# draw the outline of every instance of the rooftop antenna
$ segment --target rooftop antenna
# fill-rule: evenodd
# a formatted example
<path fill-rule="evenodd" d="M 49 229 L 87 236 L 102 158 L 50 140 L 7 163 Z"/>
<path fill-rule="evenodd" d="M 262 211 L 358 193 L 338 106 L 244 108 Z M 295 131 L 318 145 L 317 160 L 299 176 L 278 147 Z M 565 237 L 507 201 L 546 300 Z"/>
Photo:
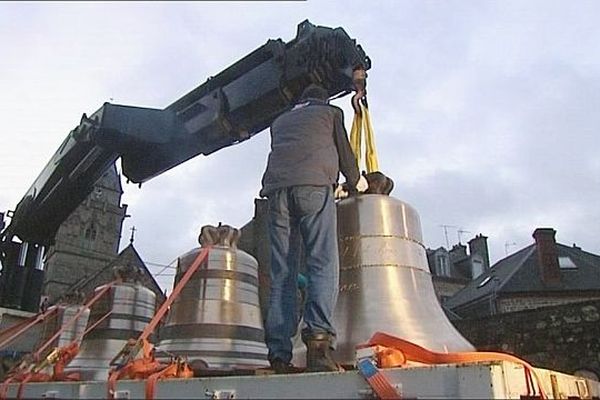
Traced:
<path fill-rule="evenodd" d="M 449 246 L 448 233 L 448 228 L 458 228 L 457 226 L 449 225 L 443 225 L 443 224 L 439 226 L 443 228 L 446 242 L 446 247 L 447 249 L 451 246 Z"/>
<path fill-rule="evenodd" d="M 505 242 L 505 255 L 508 255 L 508 250 L 510 246 L 517 246 L 517 243 L 515 242 L 507 242 L 509 241 Z"/>
<path fill-rule="evenodd" d="M 472 233 L 469 231 L 463 230 L 462 228 L 458 228 L 457 233 L 458 242 L 460 245 L 461 241 L 461 234 L 466 233 Z"/>

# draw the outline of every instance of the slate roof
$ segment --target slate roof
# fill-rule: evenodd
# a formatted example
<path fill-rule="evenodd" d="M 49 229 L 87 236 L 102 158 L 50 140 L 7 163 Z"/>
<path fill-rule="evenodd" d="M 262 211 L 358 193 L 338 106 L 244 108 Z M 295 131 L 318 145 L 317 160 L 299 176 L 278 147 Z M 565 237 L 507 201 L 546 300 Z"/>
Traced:
<path fill-rule="evenodd" d="M 142 273 L 142 284 L 149 288 L 157 295 L 157 299 L 159 303 L 164 302 L 165 296 L 162 290 L 148 269 L 138 253 L 131 243 L 124 249 L 109 263 L 103 268 L 91 274 L 84 277 L 70 287 L 67 292 L 72 292 L 76 290 L 82 291 L 88 297 L 96 287 L 114 280 L 113 273 L 113 267 L 121 265 L 130 265 L 138 267 Z"/>
<path fill-rule="evenodd" d="M 446 302 L 446 306 L 452 309 L 464 304 L 472 302 L 478 299 L 490 296 L 495 291 L 499 296 L 503 293 L 510 294 L 535 292 L 596 291 L 600 291 L 600 256 L 586 252 L 577 247 L 566 246 L 556 243 L 558 257 L 569 257 L 576 267 L 571 269 L 561 269 L 561 283 L 555 286 L 547 286 L 543 284 L 539 275 L 537 248 L 535 244 L 526 247 L 494 264 L 491 269 L 475 279 Z"/>
<path fill-rule="evenodd" d="M 459 259 L 455 258 L 453 262 L 449 251 L 442 246 L 435 249 L 426 248 L 426 253 L 429 269 L 433 277 L 441 278 L 439 280 L 453 280 L 458 281 L 471 281 L 470 261 L 471 255 L 466 255 Z M 443 254 L 448 257 L 449 263 L 450 276 L 446 276 L 438 275 L 435 266 L 436 262 L 435 257 L 439 254 Z"/>

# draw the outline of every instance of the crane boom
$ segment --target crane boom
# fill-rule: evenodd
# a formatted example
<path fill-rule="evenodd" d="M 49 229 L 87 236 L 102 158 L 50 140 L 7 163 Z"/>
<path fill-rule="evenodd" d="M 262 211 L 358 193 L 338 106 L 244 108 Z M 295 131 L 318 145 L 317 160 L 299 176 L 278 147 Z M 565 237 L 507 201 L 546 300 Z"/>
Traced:
<path fill-rule="evenodd" d="M 268 127 L 272 121 L 292 104 L 307 84 L 318 83 L 327 89 L 330 96 L 345 95 L 353 90 L 353 72 L 358 69 L 367 70 L 371 67 L 370 60 L 361 47 L 341 28 L 316 27 L 307 20 L 299 24 L 296 37 L 287 44 L 280 39 L 271 40 L 179 99 L 164 109 L 155 109 L 106 103 L 90 116 L 84 114 L 78 126 L 72 130 L 16 207 L 9 225 L 0 235 L 0 241 L 5 243 L 16 235 L 23 241 L 46 245 L 51 244 L 59 226 L 92 190 L 95 183 L 112 163 L 121 157 L 123 173 L 133 183 L 142 183 L 200 154 L 207 155 L 225 147 L 244 141 Z"/>

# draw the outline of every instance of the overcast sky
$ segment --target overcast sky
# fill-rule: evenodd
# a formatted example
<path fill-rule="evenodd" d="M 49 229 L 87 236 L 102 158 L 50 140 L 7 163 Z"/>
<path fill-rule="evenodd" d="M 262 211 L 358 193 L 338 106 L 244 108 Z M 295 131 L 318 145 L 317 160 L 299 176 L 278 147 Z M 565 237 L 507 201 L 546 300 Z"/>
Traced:
<path fill-rule="evenodd" d="M 381 170 L 395 180 L 394 196 L 414 206 L 420 214 L 425 242 L 432 249 L 447 244 L 441 225 L 447 225 L 450 245 L 456 243 L 461 228 L 463 243 L 479 232 L 487 236 L 493 262 L 533 242 L 531 235 L 536 227 L 554 227 L 559 242 L 600 254 L 600 160 L 597 133 L 600 123 L 600 1 L 323 1 L 311 0 L 303 2 L 154 2 L 24 3 L 0 2 L 0 210 L 13 209 L 71 129 L 77 125 L 82 114 L 95 112 L 105 101 L 161 109 L 270 39 L 294 39 L 297 24 L 306 19 L 319 26 L 342 27 L 365 48 L 373 63 L 368 80 L 369 98 Z M 154 272 L 194 246 L 200 226 L 221 222 L 240 227 L 251 219 L 269 148 L 269 133 L 264 132 L 245 142 L 207 157 L 199 156 L 142 185 L 124 185 L 123 202 L 129 205 L 121 247 L 127 246 L 130 226 L 137 227 L 135 246 Z M 347 97 L 334 102 L 345 110 L 348 130 L 352 118 Z M 170 288 L 169 276 L 158 280 Z"/>

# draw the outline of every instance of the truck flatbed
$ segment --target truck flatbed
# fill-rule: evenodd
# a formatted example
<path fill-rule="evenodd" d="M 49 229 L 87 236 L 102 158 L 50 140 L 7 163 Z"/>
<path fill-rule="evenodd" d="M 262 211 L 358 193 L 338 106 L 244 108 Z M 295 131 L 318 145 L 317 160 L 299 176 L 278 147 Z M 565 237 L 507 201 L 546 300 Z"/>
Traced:
<path fill-rule="evenodd" d="M 229 376 L 166 380 L 158 382 L 154 399 L 343 399 L 367 399 L 376 397 L 366 380 L 355 370 L 342 372 L 306 373 L 283 375 L 263 374 L 244 376 Z M 471 399 L 506 399 L 537 398 L 540 394 L 527 387 L 523 365 L 504 361 L 479 363 L 451 364 L 386 369 L 382 371 L 391 384 L 395 387 L 402 398 Z M 542 386 L 547 398 L 556 399 L 600 399 L 600 382 L 543 369 L 536 368 L 535 372 L 540 377 Z M 107 383 L 99 381 L 28 383 L 23 388 L 22 398 L 50 398 L 91 399 L 106 398 Z M 115 397 L 121 399 L 145 399 L 145 381 L 130 381 L 117 382 Z M 6 398 L 16 398 L 19 384 L 11 384 Z"/>

